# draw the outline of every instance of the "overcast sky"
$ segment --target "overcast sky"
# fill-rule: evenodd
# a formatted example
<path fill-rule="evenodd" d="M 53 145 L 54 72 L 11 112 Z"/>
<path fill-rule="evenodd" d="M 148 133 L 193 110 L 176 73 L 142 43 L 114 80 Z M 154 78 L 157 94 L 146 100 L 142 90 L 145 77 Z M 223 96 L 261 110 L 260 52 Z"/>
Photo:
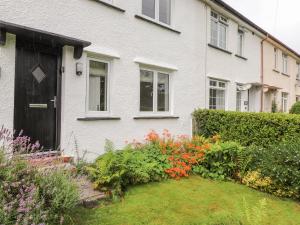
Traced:
<path fill-rule="evenodd" d="M 300 53 L 300 0 L 223 0 L 235 9 L 242 13 L 242 14 L 277 38 L 282 41 L 290 47 Z"/>

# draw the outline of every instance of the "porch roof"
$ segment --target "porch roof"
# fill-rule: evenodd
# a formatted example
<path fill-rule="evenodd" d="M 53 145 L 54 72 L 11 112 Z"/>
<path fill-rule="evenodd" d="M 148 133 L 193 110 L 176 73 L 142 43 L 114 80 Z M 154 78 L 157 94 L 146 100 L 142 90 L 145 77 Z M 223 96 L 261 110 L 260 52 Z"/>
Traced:
<path fill-rule="evenodd" d="M 6 33 L 11 33 L 16 35 L 17 36 L 36 41 L 40 43 L 51 44 L 49 45 L 56 46 L 64 46 L 66 45 L 74 47 L 74 58 L 78 59 L 79 58 L 80 58 L 82 54 L 83 48 L 88 46 L 91 45 L 91 42 L 86 41 L 54 33 L 25 26 L 11 23 L 10 22 L 2 21 L 0 19 L 0 45 L 5 45 L 6 41 Z"/>
<path fill-rule="evenodd" d="M 275 91 L 282 89 L 282 88 L 270 85 L 265 84 L 263 85 L 264 89 L 264 92 Z"/>

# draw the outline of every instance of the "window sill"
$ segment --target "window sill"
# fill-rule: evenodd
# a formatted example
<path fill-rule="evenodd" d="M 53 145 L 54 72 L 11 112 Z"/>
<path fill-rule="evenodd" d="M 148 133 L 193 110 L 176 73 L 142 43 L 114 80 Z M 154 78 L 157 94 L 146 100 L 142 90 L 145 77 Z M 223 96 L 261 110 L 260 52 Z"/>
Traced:
<path fill-rule="evenodd" d="M 174 32 L 178 34 L 181 34 L 181 32 L 175 29 L 170 26 L 163 24 L 154 20 L 142 15 L 137 15 L 136 13 L 135 18 L 140 19 L 142 20 L 158 26 L 167 30 Z"/>
<path fill-rule="evenodd" d="M 276 69 L 273 69 L 274 72 L 279 73 L 281 72 Z"/>
<path fill-rule="evenodd" d="M 232 55 L 232 52 L 226 50 L 214 45 L 209 43 L 208 46 L 215 49 L 219 50 L 230 55 Z"/>
<path fill-rule="evenodd" d="M 290 75 L 282 72 L 281 74 L 285 76 L 290 77 Z"/>
<path fill-rule="evenodd" d="M 101 0 L 93 0 L 101 4 L 103 4 L 103 5 L 116 10 L 123 13 L 127 10 L 125 10 L 112 4 L 105 2 Z"/>
<path fill-rule="evenodd" d="M 236 57 L 244 60 L 247 61 L 248 59 L 240 55 L 236 54 L 235 55 Z"/>
<path fill-rule="evenodd" d="M 138 116 L 134 117 L 134 120 L 156 120 L 171 119 L 179 119 L 179 117 L 177 116 L 157 116 L 153 115 L 155 116 Z"/>
<path fill-rule="evenodd" d="M 91 117 L 77 118 L 78 121 L 100 121 L 107 120 L 105 121 L 110 120 L 121 120 L 121 118 L 119 117 L 111 117 L 107 116 L 109 117 Z"/>

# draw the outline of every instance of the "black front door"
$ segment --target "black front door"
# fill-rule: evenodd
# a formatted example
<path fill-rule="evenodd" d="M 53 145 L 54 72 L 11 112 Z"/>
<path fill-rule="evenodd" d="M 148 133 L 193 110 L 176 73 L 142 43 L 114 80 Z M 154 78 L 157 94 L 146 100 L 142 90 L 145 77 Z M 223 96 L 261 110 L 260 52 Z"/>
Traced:
<path fill-rule="evenodd" d="M 57 131 L 57 114 L 58 82 L 58 69 L 61 51 L 57 48 L 47 45 L 40 44 L 33 41 L 28 41 L 17 37 L 16 48 L 16 64 L 15 87 L 15 100 L 14 123 L 14 127 L 17 135 L 22 130 L 24 135 L 31 137 L 32 142 L 39 141 L 45 150 L 53 150 L 58 146 Z"/>

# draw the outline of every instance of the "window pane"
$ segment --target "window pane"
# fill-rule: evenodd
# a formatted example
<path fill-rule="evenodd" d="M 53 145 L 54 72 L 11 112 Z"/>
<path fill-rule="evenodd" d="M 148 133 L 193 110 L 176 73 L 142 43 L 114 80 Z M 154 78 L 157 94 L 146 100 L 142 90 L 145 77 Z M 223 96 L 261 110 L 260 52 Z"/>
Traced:
<path fill-rule="evenodd" d="M 219 23 L 219 47 L 225 49 L 226 49 L 226 25 L 225 25 L 221 23 Z"/>
<path fill-rule="evenodd" d="M 217 97 L 216 98 L 216 109 L 224 110 L 225 108 L 225 91 L 223 90 L 216 90 Z"/>
<path fill-rule="evenodd" d="M 211 44 L 217 46 L 218 44 L 218 22 L 216 20 L 212 19 L 211 22 Z"/>
<path fill-rule="evenodd" d="M 276 70 L 278 67 L 278 57 L 277 50 L 278 49 L 274 48 L 274 66 Z"/>
<path fill-rule="evenodd" d="M 244 35 L 242 31 L 238 31 L 238 53 L 241 57 L 243 54 L 243 43 Z"/>
<path fill-rule="evenodd" d="M 210 89 L 209 102 L 209 109 L 216 109 L 216 96 L 217 95 L 216 91 L 217 93 L 216 89 Z"/>
<path fill-rule="evenodd" d="M 226 84 L 223 82 L 219 82 L 219 87 L 224 88 L 226 87 Z"/>
<path fill-rule="evenodd" d="M 169 75 L 167 74 L 158 73 L 157 90 L 157 105 L 158 109 L 157 110 L 161 112 L 162 111 L 169 111 Z"/>
<path fill-rule="evenodd" d="M 153 78 L 154 76 L 152 71 L 141 70 L 140 73 L 140 111 L 153 111 Z"/>
<path fill-rule="evenodd" d="M 155 0 L 142 0 L 142 14 L 150 17 L 154 19 L 155 19 Z"/>
<path fill-rule="evenodd" d="M 282 93 L 282 110 L 283 112 L 287 112 L 288 110 L 288 93 Z"/>
<path fill-rule="evenodd" d="M 160 0 L 159 3 L 159 21 L 167 24 L 170 24 L 171 10 L 171 0 Z"/>
<path fill-rule="evenodd" d="M 107 79 L 108 65 L 105 63 L 100 62 L 96 61 L 90 61 L 89 64 L 89 111 L 107 111 Z"/>
<path fill-rule="evenodd" d="M 217 85 L 217 81 L 210 80 L 210 86 L 216 87 Z"/>
<path fill-rule="evenodd" d="M 241 91 L 237 90 L 236 101 L 236 111 L 241 111 Z"/>

